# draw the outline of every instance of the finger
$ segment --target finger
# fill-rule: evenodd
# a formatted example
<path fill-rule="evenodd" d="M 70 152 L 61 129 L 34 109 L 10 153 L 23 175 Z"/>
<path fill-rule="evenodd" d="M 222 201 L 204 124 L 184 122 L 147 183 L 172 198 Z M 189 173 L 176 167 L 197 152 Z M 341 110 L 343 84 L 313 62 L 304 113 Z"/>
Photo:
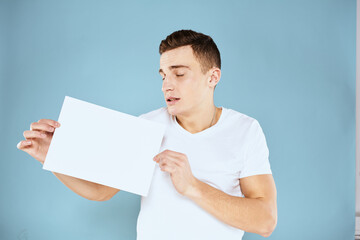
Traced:
<path fill-rule="evenodd" d="M 159 161 L 159 167 L 162 168 L 166 166 L 168 166 L 172 168 L 176 168 L 180 166 L 174 161 L 172 161 L 168 159 L 163 159 Z"/>
<path fill-rule="evenodd" d="M 48 135 L 44 132 L 36 131 L 27 130 L 23 132 L 23 136 L 27 139 L 32 138 L 46 138 L 47 136 Z"/>
<path fill-rule="evenodd" d="M 171 158 L 179 159 L 181 163 L 186 157 L 186 155 L 182 153 L 173 151 L 171 150 L 165 149 L 167 150 L 165 150 L 154 157 L 154 161 L 158 162 L 160 160 L 158 159 L 164 158 L 173 157 Z"/>
<path fill-rule="evenodd" d="M 161 158 L 166 158 L 168 156 L 176 156 L 174 157 L 179 156 L 179 157 L 183 154 L 181 153 L 175 152 L 171 150 L 170 150 L 167 149 L 163 151 L 155 156 L 153 159 L 158 162 Z"/>
<path fill-rule="evenodd" d="M 40 123 L 45 123 L 49 125 L 50 125 L 55 128 L 60 127 L 60 123 L 57 121 L 50 119 L 41 119 L 37 122 Z"/>
<path fill-rule="evenodd" d="M 161 169 L 160 167 L 161 171 L 172 173 L 174 173 L 176 169 L 175 167 L 167 165 L 162 166 Z"/>
<path fill-rule="evenodd" d="M 154 161 L 158 163 L 160 160 L 160 156 L 162 155 L 159 154 L 157 155 L 153 158 Z"/>
<path fill-rule="evenodd" d="M 22 140 L 24 141 L 20 141 L 17 145 L 17 148 L 22 150 L 23 149 L 27 147 L 32 145 L 32 144 L 31 140 Z"/>
<path fill-rule="evenodd" d="M 166 158 L 160 159 L 162 160 L 170 164 L 170 163 L 173 164 L 177 165 L 178 166 L 182 166 L 182 161 L 176 157 L 171 156 L 167 155 Z"/>
<path fill-rule="evenodd" d="M 164 150 L 156 155 L 155 155 L 153 159 L 157 162 L 162 158 L 166 157 L 169 152 L 170 152 L 172 151 L 167 149 L 165 150 Z"/>
<path fill-rule="evenodd" d="M 48 132 L 54 132 L 54 130 L 55 128 L 50 125 L 46 124 L 48 123 L 44 123 L 32 122 L 30 126 L 30 130 L 36 130 Z"/>
<path fill-rule="evenodd" d="M 172 156 L 178 158 L 183 158 L 184 156 L 184 154 L 182 153 L 169 150 L 165 150 L 168 151 L 165 153 L 169 156 Z"/>

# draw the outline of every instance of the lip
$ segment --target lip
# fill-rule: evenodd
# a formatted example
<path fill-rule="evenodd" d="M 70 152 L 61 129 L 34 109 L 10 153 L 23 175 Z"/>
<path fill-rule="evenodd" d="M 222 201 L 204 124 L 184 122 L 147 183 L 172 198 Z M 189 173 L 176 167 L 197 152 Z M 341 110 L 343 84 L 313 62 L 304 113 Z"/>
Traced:
<path fill-rule="evenodd" d="M 166 96 L 166 101 L 170 100 L 168 99 L 178 98 L 174 96 L 168 96 L 167 98 Z M 179 97 L 179 99 L 180 99 L 180 98 Z"/>
<path fill-rule="evenodd" d="M 174 105 L 182 99 L 179 98 L 178 100 L 168 101 L 166 101 L 167 105 Z"/>

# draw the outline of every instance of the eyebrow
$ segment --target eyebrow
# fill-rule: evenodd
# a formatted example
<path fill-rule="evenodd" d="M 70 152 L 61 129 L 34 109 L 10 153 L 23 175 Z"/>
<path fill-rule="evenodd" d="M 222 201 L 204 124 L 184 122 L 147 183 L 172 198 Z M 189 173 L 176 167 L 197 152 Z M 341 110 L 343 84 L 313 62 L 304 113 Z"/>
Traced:
<path fill-rule="evenodd" d="M 173 69 L 182 68 L 186 68 L 190 69 L 190 67 L 186 65 L 175 65 L 171 66 L 168 68 L 172 70 Z M 159 73 L 163 73 L 163 70 L 161 69 L 159 69 Z"/>

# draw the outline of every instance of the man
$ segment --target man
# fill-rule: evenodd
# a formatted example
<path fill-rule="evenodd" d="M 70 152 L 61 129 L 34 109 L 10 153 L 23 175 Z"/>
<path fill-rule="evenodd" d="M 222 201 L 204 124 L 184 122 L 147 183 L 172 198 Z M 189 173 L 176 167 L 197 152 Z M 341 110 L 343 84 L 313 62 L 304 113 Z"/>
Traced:
<path fill-rule="evenodd" d="M 137 240 L 215 239 L 240 240 L 245 232 L 252 232 L 267 237 L 272 233 L 277 223 L 276 189 L 268 158 L 269 154 L 264 134 L 257 120 L 234 110 L 223 107 L 217 108 L 213 103 L 214 90 L 221 77 L 221 63 L 219 50 L 211 37 L 191 30 L 180 30 L 171 34 L 161 42 L 159 49 L 160 55 L 160 67 L 159 72 L 163 81 L 162 89 L 167 106 L 141 115 L 138 117 L 167 124 L 167 128 L 161 146 L 160 153 L 153 158 L 159 165 L 155 170 L 148 196 L 141 198 L 141 206 L 137 226 Z M 24 146 L 25 140 L 19 143 L 18 148 L 28 152 L 43 164 L 47 151 L 46 147 L 39 147 L 50 143 L 54 129 L 56 121 L 41 118 L 38 123 L 32 123 L 31 130 L 24 132 L 24 137 L 31 140 L 30 144 Z M 61 174 L 54 173 L 63 183 L 75 192 L 89 199 L 101 201 L 111 199 L 119 190 Z M 41 132 L 47 135 L 43 137 L 39 136 Z"/>

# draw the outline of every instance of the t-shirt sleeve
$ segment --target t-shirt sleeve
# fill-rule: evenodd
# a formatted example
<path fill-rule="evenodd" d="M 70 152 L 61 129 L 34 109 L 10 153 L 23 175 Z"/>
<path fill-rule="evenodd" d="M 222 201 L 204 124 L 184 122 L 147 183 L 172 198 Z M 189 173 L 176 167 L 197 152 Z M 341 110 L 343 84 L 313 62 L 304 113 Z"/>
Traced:
<path fill-rule="evenodd" d="M 269 151 L 267 145 L 265 136 L 259 122 L 255 119 L 251 125 L 248 140 L 247 147 L 245 155 L 245 162 L 239 174 L 239 178 L 242 178 L 254 175 L 263 174 L 272 174 L 269 161 Z"/>

